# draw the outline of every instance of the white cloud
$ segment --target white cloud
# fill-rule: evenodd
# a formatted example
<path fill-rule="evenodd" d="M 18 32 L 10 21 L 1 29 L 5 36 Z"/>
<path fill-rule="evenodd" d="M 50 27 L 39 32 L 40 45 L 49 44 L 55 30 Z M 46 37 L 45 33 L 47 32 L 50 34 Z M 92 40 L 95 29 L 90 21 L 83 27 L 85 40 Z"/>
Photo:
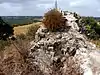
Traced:
<path fill-rule="evenodd" d="M 98 12 L 100 12 L 100 9 L 97 9 Z"/>
<path fill-rule="evenodd" d="M 82 0 L 76 0 L 78 1 L 74 1 L 70 2 L 70 6 L 73 7 L 80 6 L 82 4 Z"/>
<path fill-rule="evenodd" d="M 31 16 L 32 14 L 32 16 L 37 15 L 43 15 L 44 13 L 45 12 L 49 9 L 54 7 L 54 4 L 55 0 L 0 0 L 0 11 L 1 9 L 0 13 L 1 17 L 2 15 L 5 16 L 3 15 L 7 16 L 6 15 L 12 16 L 11 15 L 15 16 L 13 15 L 19 15 L 23 16 L 25 15 L 29 16 L 27 15 Z M 82 15 L 89 16 L 100 16 L 100 1 L 98 0 L 58 0 L 58 7 L 62 9 L 62 10 L 66 10 L 70 11 L 68 10 L 72 11 L 77 12 Z"/>
<path fill-rule="evenodd" d="M 18 6 L 17 4 L 7 3 L 3 3 L 1 4 L 0 5 L 0 10 L 1 8 L 0 15 L 2 16 L 15 15 L 19 15 L 20 10 L 21 12 L 21 7 L 18 3 Z"/>
<path fill-rule="evenodd" d="M 53 8 L 53 5 L 51 4 L 37 4 L 36 6 L 39 8 L 50 9 L 48 8 Z"/>

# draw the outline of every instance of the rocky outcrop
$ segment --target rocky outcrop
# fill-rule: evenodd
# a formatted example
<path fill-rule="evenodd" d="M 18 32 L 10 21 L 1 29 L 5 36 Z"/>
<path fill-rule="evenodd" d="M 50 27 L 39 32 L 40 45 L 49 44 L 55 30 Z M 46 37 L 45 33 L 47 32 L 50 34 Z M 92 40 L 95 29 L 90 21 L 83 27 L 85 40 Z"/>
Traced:
<path fill-rule="evenodd" d="M 31 47 L 29 56 L 33 59 L 32 60 L 31 62 L 39 66 L 41 70 L 43 70 L 46 75 L 50 74 L 53 71 L 50 68 L 52 64 L 57 63 L 62 63 L 62 67 L 61 65 L 59 69 L 62 68 L 65 69 L 63 68 L 67 65 L 63 63 L 69 58 L 67 57 L 72 57 L 77 58 L 80 66 L 84 72 L 84 75 L 100 75 L 98 74 L 92 74 L 94 73 L 92 69 L 93 69 L 93 64 L 91 60 L 93 55 L 94 54 L 92 54 L 95 49 L 96 51 L 96 46 L 93 44 L 89 42 L 88 41 L 88 40 L 85 35 L 81 34 L 80 34 L 78 25 L 77 25 L 76 21 L 77 19 L 73 16 L 75 15 L 71 13 L 64 16 L 68 21 L 66 22 L 66 26 L 65 28 L 60 30 L 60 31 L 55 32 L 51 32 L 46 28 L 42 25 L 38 30 L 36 33 L 35 37 L 35 41 L 32 41 L 31 44 L 32 47 Z M 69 75 L 68 73 L 67 75 Z M 73 75 L 75 75 L 74 73 Z"/>

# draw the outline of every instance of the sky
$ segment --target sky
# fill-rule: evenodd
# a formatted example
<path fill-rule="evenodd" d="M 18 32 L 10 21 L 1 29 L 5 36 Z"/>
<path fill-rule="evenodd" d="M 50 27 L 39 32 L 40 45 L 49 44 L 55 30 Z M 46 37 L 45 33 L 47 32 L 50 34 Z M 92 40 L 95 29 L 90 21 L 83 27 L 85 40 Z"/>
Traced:
<path fill-rule="evenodd" d="M 0 0 L 0 16 L 43 16 L 45 12 L 51 9 L 52 8 L 54 8 L 55 4 L 55 0 Z M 96 16 L 100 17 L 100 0 L 58 0 L 58 8 L 65 11 L 69 11 L 76 12 L 82 16 L 93 16 L 98 17 Z"/>

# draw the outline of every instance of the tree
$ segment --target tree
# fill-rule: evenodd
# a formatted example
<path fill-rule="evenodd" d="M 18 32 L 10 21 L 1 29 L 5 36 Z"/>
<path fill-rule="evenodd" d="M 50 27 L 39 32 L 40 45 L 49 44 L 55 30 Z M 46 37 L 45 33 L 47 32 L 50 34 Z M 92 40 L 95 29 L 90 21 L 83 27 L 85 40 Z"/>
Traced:
<path fill-rule="evenodd" d="M 0 40 L 6 40 L 9 36 L 13 35 L 13 31 L 14 31 L 12 26 L 11 26 L 3 21 L 1 17 L 0 18 Z"/>
<path fill-rule="evenodd" d="M 93 17 L 83 17 L 81 21 L 81 23 L 80 28 L 85 30 L 84 31 L 84 32 L 89 38 L 94 39 L 98 39 L 100 36 L 100 26 L 97 22 Z"/>

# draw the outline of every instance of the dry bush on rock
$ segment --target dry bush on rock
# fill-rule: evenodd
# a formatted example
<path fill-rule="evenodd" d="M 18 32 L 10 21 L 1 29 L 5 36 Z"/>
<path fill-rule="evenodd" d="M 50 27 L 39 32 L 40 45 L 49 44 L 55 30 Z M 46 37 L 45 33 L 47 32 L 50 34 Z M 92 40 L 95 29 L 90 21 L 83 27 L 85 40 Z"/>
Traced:
<path fill-rule="evenodd" d="M 51 10 L 46 13 L 45 13 L 43 21 L 45 27 L 52 31 L 56 31 L 56 30 L 60 29 L 65 26 L 65 20 L 61 12 L 56 9 L 53 9 Z"/>

